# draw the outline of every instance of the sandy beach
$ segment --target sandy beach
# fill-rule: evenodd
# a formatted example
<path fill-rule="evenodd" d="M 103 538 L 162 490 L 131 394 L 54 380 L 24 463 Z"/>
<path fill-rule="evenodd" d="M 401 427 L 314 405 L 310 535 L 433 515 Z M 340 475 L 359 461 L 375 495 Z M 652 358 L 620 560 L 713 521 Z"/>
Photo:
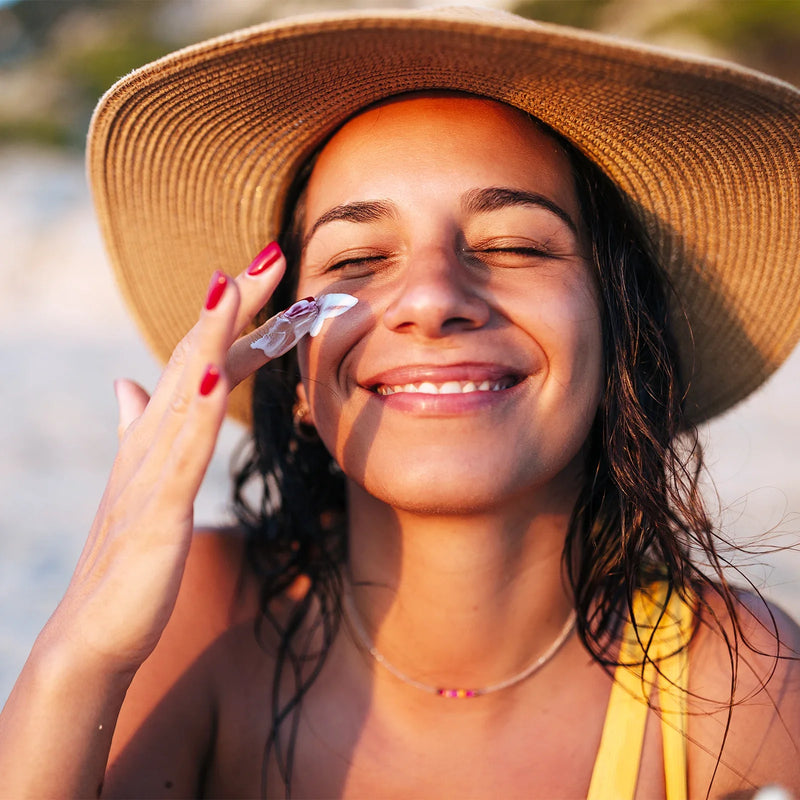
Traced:
<path fill-rule="evenodd" d="M 89 527 L 116 449 L 116 410 L 111 384 L 116 376 L 129 376 L 152 388 L 159 369 L 138 339 L 112 282 L 93 217 L 79 157 L 24 149 L 0 150 L 0 277 L 0 362 L 3 378 L 0 390 L 0 633 L 0 703 L 5 699 L 37 633 L 63 593 Z M 726 534 L 774 549 L 797 544 L 800 531 L 800 471 L 797 467 L 800 438 L 800 353 L 796 353 L 760 392 L 702 431 L 710 468 L 721 503 Z M 800 553 L 783 551 L 748 556 L 750 574 L 765 593 L 800 618 Z M 229 454 L 243 432 L 232 424 L 226 428 L 197 505 L 197 521 L 214 523 L 225 519 Z"/>

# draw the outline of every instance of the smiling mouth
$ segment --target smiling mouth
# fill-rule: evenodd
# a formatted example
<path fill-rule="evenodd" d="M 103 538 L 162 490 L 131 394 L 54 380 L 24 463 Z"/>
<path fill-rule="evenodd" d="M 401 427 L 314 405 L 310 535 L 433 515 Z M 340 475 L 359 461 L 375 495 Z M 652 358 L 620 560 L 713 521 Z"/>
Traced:
<path fill-rule="evenodd" d="M 459 394 L 469 394 L 479 392 L 498 392 L 512 387 L 519 383 L 521 379 L 516 376 L 508 375 L 496 380 L 471 381 L 469 380 L 437 382 L 425 381 L 395 385 L 381 384 L 374 387 L 373 391 L 382 396 L 392 395 L 398 393 L 416 393 L 432 395 Z"/>

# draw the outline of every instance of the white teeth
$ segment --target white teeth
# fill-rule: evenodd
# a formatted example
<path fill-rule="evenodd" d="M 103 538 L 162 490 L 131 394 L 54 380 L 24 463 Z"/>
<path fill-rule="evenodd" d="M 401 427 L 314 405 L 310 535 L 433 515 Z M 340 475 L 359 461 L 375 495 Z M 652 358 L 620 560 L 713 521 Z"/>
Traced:
<path fill-rule="evenodd" d="M 445 394 L 466 394 L 481 391 L 500 391 L 515 384 L 514 378 L 506 377 L 495 381 L 485 380 L 479 383 L 472 381 L 449 381 L 439 384 L 428 381 L 398 385 L 379 385 L 375 391 L 380 395 L 391 395 L 399 392 L 408 393 L 421 393 L 434 395 Z"/>

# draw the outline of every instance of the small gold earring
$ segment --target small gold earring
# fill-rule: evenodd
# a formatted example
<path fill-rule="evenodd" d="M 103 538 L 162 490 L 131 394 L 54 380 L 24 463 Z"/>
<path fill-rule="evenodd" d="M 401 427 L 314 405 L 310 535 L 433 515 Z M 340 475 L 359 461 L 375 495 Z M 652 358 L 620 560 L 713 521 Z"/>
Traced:
<path fill-rule="evenodd" d="M 298 400 L 293 407 L 293 428 L 297 437 L 306 441 L 317 441 L 319 437 L 313 423 L 310 419 L 310 409 L 308 405 L 302 401 Z"/>

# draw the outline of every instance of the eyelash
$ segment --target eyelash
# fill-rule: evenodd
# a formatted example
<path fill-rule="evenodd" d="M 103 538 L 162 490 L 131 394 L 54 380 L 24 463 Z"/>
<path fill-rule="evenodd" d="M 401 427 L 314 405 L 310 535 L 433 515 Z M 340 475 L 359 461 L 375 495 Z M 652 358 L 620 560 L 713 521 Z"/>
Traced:
<path fill-rule="evenodd" d="M 383 260 L 387 257 L 382 255 L 378 255 L 376 256 L 365 256 L 345 258 L 337 261 L 335 260 L 326 267 L 326 272 L 333 272 L 341 270 L 346 267 L 357 265 L 362 265 Z"/>
<path fill-rule="evenodd" d="M 512 254 L 529 256 L 544 257 L 553 257 L 553 254 L 540 248 L 532 247 L 519 246 L 517 247 L 489 247 L 481 249 L 469 251 L 470 252 L 508 253 Z"/>
<path fill-rule="evenodd" d="M 467 255 L 479 258 L 483 255 L 498 254 L 531 258 L 557 258 L 554 254 L 544 249 L 531 246 L 511 246 L 509 247 L 490 247 L 466 248 L 462 251 Z M 345 268 L 363 266 L 378 262 L 385 261 L 389 256 L 381 254 L 379 255 L 371 255 L 347 257 L 339 260 L 335 260 L 324 269 L 328 273 L 341 271 Z"/>
<path fill-rule="evenodd" d="M 490 260 L 494 257 L 500 258 L 504 257 L 528 259 L 554 259 L 558 257 L 557 254 L 540 247 L 528 246 L 511 246 L 507 247 L 497 246 L 487 246 L 466 249 L 464 253 L 479 260 Z"/>

